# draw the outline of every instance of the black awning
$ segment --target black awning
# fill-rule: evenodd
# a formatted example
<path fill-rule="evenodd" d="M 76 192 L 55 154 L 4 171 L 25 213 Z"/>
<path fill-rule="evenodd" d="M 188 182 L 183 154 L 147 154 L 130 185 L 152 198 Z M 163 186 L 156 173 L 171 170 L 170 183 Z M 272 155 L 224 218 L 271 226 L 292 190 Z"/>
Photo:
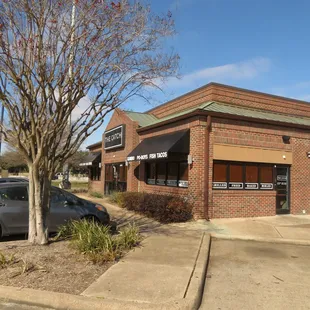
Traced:
<path fill-rule="evenodd" d="M 172 133 L 164 135 L 157 136 L 145 139 L 127 156 L 127 161 L 132 161 L 151 160 L 155 159 L 168 158 L 170 154 L 178 153 L 185 154 L 189 154 L 189 130 L 183 130 Z"/>
<path fill-rule="evenodd" d="M 101 152 L 92 152 L 94 153 L 89 153 L 82 161 L 79 165 L 80 166 L 90 166 L 94 164 L 94 163 L 101 162 Z"/>

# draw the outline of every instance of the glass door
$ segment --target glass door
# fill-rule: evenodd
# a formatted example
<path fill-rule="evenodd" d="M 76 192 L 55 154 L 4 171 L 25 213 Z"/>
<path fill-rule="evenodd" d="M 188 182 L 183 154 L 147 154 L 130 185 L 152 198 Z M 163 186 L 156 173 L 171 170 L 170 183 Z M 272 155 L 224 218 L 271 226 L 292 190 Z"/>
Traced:
<path fill-rule="evenodd" d="M 289 182 L 290 172 L 289 167 L 278 166 L 274 169 L 276 170 L 275 180 L 276 184 L 276 214 L 288 214 L 290 213 L 289 192 Z"/>

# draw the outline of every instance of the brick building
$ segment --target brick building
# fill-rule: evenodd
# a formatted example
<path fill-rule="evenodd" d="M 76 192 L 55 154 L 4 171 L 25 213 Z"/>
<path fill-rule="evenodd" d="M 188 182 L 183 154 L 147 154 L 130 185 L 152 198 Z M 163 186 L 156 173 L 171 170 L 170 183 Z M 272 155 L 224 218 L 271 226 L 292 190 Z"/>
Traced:
<path fill-rule="evenodd" d="M 174 194 L 182 196 L 189 200 L 194 207 L 195 218 L 212 218 L 266 216 L 278 214 L 310 214 L 310 116 L 310 103 L 219 84 L 211 83 L 157 107 L 144 113 L 130 112 L 116 109 L 103 135 L 102 141 L 88 147 L 92 154 L 89 163 L 92 172 L 89 187 L 93 190 L 106 193 L 116 190 L 139 191 Z"/>

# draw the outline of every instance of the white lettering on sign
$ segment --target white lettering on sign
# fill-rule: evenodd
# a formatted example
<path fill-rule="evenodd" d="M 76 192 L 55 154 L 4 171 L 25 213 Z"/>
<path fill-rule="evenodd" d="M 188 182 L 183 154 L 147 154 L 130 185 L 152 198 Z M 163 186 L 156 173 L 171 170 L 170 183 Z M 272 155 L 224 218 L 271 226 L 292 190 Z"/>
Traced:
<path fill-rule="evenodd" d="M 168 153 L 166 152 L 159 152 L 161 153 L 157 153 L 157 158 L 167 158 L 168 157 Z"/>
<path fill-rule="evenodd" d="M 124 145 L 125 125 L 121 125 L 105 132 L 104 135 L 104 147 L 106 150 L 115 148 L 124 147 Z"/>
<path fill-rule="evenodd" d="M 239 182 L 230 182 L 229 184 L 229 188 L 239 189 L 243 189 L 243 183 Z"/>
<path fill-rule="evenodd" d="M 179 181 L 179 187 L 188 187 L 188 181 Z"/>
<path fill-rule="evenodd" d="M 148 155 L 146 154 L 144 155 L 137 155 L 137 160 L 147 160 L 148 159 Z"/>
<path fill-rule="evenodd" d="M 258 183 L 245 183 L 245 189 L 258 189 Z"/>
<path fill-rule="evenodd" d="M 107 137 L 105 137 L 105 141 L 108 142 L 114 141 L 115 140 L 120 139 L 122 138 L 122 134 L 120 133 L 116 133 Z"/>
<path fill-rule="evenodd" d="M 287 176 L 285 175 L 277 175 L 277 181 L 286 181 L 287 180 Z"/>
<path fill-rule="evenodd" d="M 134 161 L 135 160 L 135 156 L 129 156 L 128 158 L 127 156 L 127 161 Z"/>
<path fill-rule="evenodd" d="M 151 153 L 153 154 L 149 154 L 149 158 L 152 159 L 156 159 L 156 153 Z"/>
<path fill-rule="evenodd" d="M 213 182 L 212 185 L 213 189 L 226 189 L 227 187 L 227 183 L 225 182 Z"/>
<path fill-rule="evenodd" d="M 273 189 L 273 183 L 260 183 L 260 189 Z"/>

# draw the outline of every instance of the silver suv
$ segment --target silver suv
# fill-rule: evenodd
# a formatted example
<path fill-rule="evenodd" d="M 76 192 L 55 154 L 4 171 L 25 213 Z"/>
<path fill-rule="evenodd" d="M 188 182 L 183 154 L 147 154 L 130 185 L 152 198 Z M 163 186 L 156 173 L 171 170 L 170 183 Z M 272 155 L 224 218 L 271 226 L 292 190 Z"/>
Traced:
<path fill-rule="evenodd" d="M 80 198 L 72 194 L 58 188 L 52 186 L 50 210 L 48 217 L 48 227 L 50 232 L 56 232 L 59 226 L 63 225 L 69 220 L 77 220 L 85 218 L 94 220 L 106 225 L 110 225 L 110 217 L 105 207 Z M 19 234 L 23 234 L 28 232 L 29 211 L 28 204 L 28 183 L 24 182 L 18 183 L 6 183 L 0 184 L 0 236 Z"/>

